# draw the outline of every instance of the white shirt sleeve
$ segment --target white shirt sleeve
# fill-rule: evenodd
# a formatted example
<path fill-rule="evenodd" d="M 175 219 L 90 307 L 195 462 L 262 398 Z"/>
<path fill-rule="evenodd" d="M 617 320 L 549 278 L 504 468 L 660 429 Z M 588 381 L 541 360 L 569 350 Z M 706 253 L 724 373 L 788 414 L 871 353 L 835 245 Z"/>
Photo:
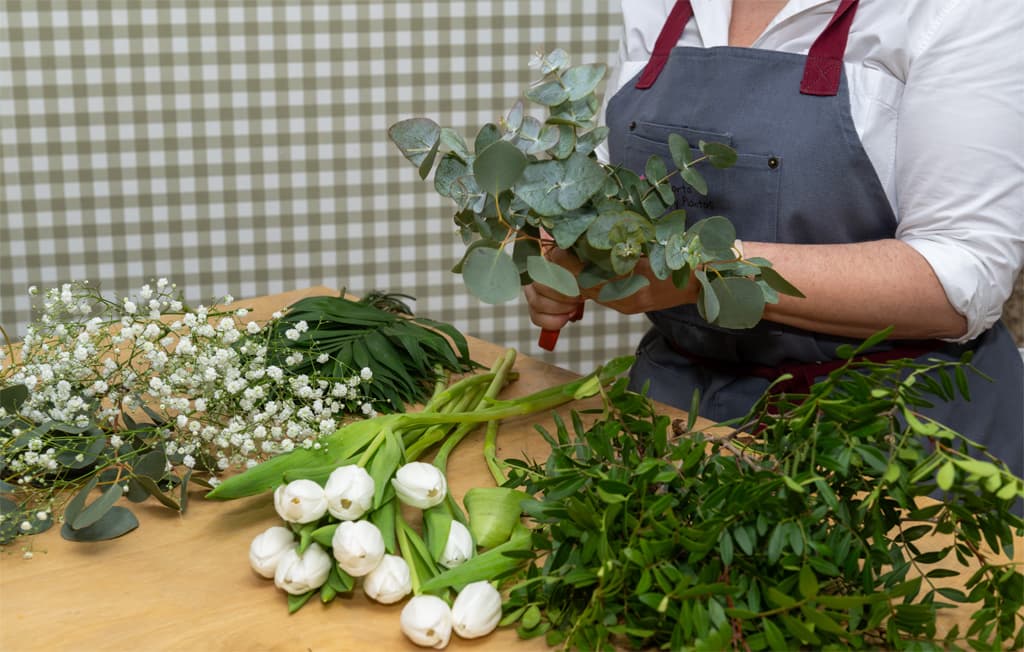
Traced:
<path fill-rule="evenodd" d="M 898 117 L 895 164 L 897 213 L 900 221 L 896 235 L 925 257 L 934 270 L 952 305 L 967 318 L 968 330 L 960 342 L 974 338 L 994 324 L 1024 262 L 1024 14 L 1013 0 L 963 0 L 952 3 L 911 43 L 910 64 Z"/>

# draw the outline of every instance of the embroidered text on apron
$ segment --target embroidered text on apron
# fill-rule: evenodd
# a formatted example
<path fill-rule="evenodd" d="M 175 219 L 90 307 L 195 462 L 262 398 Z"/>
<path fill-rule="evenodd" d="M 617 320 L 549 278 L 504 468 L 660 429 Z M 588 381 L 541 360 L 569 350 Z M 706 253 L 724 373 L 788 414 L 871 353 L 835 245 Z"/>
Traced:
<path fill-rule="evenodd" d="M 641 173 L 648 158 L 657 153 L 671 166 L 667 143 L 669 133 L 680 133 L 694 146 L 701 140 L 724 142 L 739 151 L 738 164 L 726 170 L 702 167 L 710 192 L 702 197 L 680 182 L 675 187 L 676 207 L 686 209 L 689 224 L 712 214 L 729 217 L 742 240 L 817 244 L 858 242 L 894 238 L 897 220 L 852 122 L 847 80 L 841 63 L 858 0 L 843 0 L 807 55 L 734 47 L 675 47 L 693 11 L 688 0 L 678 0 L 659 36 L 647 68 L 619 90 L 606 106 L 611 161 Z M 798 370 L 810 380 L 825 374 L 839 344 L 859 344 L 859 340 L 823 335 L 766 321 L 749 330 L 736 331 L 708 325 L 691 305 L 648 313 L 653 325 L 640 344 L 631 377 L 635 389 L 650 381 L 651 397 L 688 410 L 694 388 L 701 391 L 700 415 L 719 422 L 744 415 L 771 382 L 765 373 L 753 374 L 750 369 Z M 1019 476 L 1024 475 L 1024 370 L 1012 339 L 1002 322 L 965 346 L 938 341 L 882 343 L 879 351 L 908 351 L 907 357 L 957 359 L 968 349 L 975 350 L 972 363 L 995 382 L 968 373 L 972 400 L 947 403 L 938 398 L 928 414 L 988 448 Z"/>

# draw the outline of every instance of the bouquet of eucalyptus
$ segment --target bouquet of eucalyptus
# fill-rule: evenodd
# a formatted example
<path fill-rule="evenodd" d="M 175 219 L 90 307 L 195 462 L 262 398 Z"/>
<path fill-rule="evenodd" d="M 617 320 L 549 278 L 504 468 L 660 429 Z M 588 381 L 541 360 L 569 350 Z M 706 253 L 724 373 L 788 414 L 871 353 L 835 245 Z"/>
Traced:
<path fill-rule="evenodd" d="M 764 258 L 743 259 L 734 248 L 736 232 L 727 217 L 712 216 L 687 227 L 685 210 L 667 210 L 675 203 L 671 180 L 677 175 L 697 192 L 707 194 L 707 184 L 697 168 L 701 162 L 725 169 L 736 162 L 736 153 L 725 144 L 700 141 L 695 149 L 681 135 L 673 134 L 668 141 L 673 167 L 655 155 L 648 160 L 643 175 L 598 161 L 594 150 L 607 136 L 608 128 L 598 124 L 599 106 L 596 91 L 607 69 L 603 64 L 570 65 L 565 51 L 556 50 L 531 62 L 544 75 L 525 92 L 526 99 L 545 108 L 549 115 L 542 121 L 528 113 L 520 99 L 498 124 L 486 123 L 476 134 L 471 147 L 458 133 L 422 116 L 404 120 L 389 127 L 389 136 L 424 179 L 434 170 L 434 190 L 456 202 L 454 219 L 468 248 L 453 270 L 461 274 L 470 293 L 487 303 L 505 302 L 518 296 L 521 285 L 536 281 L 569 296 L 579 296 L 579 288 L 599 288 L 599 300 L 610 301 L 625 297 L 650 284 L 635 268 L 646 257 L 655 276 L 685 288 L 692 274 L 700 284 L 697 307 L 706 321 L 728 328 L 750 328 L 761 319 L 766 302 L 777 302 L 779 292 L 801 296 Z M 578 278 L 542 255 L 551 240 L 560 248 L 571 250 L 585 265 Z"/>

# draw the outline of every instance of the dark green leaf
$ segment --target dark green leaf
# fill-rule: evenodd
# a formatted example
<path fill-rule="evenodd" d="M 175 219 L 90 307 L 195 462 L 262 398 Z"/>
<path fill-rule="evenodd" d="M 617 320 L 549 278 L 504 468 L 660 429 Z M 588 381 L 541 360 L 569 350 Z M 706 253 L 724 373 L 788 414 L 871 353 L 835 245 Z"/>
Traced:
<path fill-rule="evenodd" d="M 111 509 L 114 504 L 123 494 L 123 487 L 118 483 L 113 483 L 99 497 L 90 504 L 82 509 L 80 513 L 73 519 L 71 527 L 76 530 L 80 530 L 90 526 L 98 521 Z"/>
<path fill-rule="evenodd" d="M 468 253 L 463 266 L 463 277 L 466 285 L 471 293 L 485 303 L 498 304 L 518 298 L 521 286 L 518 270 L 511 256 L 502 249 L 495 247 L 477 247 Z"/>
<path fill-rule="evenodd" d="M 73 529 L 70 523 L 66 520 L 61 530 L 61 536 L 65 539 L 78 542 L 109 540 L 120 536 L 135 529 L 139 524 L 135 516 L 125 507 L 114 506 L 97 521 L 90 526 L 80 529 Z"/>
<path fill-rule="evenodd" d="M 527 164 L 527 160 L 524 154 L 517 148 L 507 141 L 500 140 L 493 143 L 477 155 L 473 163 L 473 173 L 480 188 L 491 194 L 496 196 L 501 192 L 513 186 L 519 179 Z"/>

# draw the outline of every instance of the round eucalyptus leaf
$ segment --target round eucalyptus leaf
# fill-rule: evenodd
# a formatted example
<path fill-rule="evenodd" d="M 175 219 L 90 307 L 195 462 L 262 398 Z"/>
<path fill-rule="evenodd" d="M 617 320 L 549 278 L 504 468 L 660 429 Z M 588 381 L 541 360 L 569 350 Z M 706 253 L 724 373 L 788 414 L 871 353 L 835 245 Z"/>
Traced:
<path fill-rule="evenodd" d="M 106 446 L 106 438 L 101 432 L 99 435 L 91 436 L 82 435 L 70 443 L 64 445 L 63 449 L 55 455 L 55 460 L 65 468 L 74 469 L 81 469 L 92 465 Z"/>
<path fill-rule="evenodd" d="M 547 150 L 557 145 L 560 138 L 560 131 L 556 125 L 548 124 L 544 124 L 540 131 L 536 140 L 527 151 L 528 154 L 538 154 Z"/>
<path fill-rule="evenodd" d="M 563 69 L 569 65 L 569 57 L 566 51 L 561 48 L 556 48 L 546 55 L 544 55 L 540 64 L 540 70 L 543 75 Z"/>
<path fill-rule="evenodd" d="M 448 127 L 441 128 L 440 141 L 441 145 L 450 151 L 450 153 L 460 158 L 463 162 L 467 161 L 470 156 L 470 152 L 467 144 L 463 136 L 453 129 Z"/>
<path fill-rule="evenodd" d="M 662 158 L 656 155 L 652 155 L 647 160 L 645 166 L 645 175 L 648 182 L 654 185 L 668 174 L 666 166 Z"/>
<path fill-rule="evenodd" d="M 81 512 L 71 521 L 71 527 L 75 530 L 80 530 L 92 525 L 101 519 L 113 506 L 116 502 L 123 494 L 123 487 L 118 483 L 113 483 L 95 500 L 90 504 L 83 508 Z"/>
<path fill-rule="evenodd" d="M 562 81 L 565 85 L 570 100 L 577 100 L 583 98 L 593 92 L 605 75 L 606 69 L 605 64 L 584 64 L 586 65 L 575 66 L 562 73 Z"/>
<path fill-rule="evenodd" d="M 147 477 L 155 481 L 161 480 L 166 472 L 166 456 L 164 452 L 160 450 L 153 450 L 141 456 L 133 465 L 132 471 L 135 476 L 140 476 Z"/>
<path fill-rule="evenodd" d="M 599 292 L 598 299 L 603 302 L 618 300 L 630 296 L 640 289 L 650 284 L 646 277 L 639 275 L 632 275 L 611 281 L 602 286 Z"/>
<path fill-rule="evenodd" d="M 624 275 L 632 272 L 640 258 L 641 251 L 635 242 L 629 241 L 617 242 L 612 248 L 610 258 L 614 272 L 619 275 Z"/>
<path fill-rule="evenodd" d="M 531 238 L 519 238 L 513 245 L 513 250 L 512 257 L 518 271 L 522 275 L 528 271 L 528 260 L 533 257 L 542 255 L 540 245 L 537 239 Z M 521 279 L 521 284 L 529 283 L 529 279 Z"/>
<path fill-rule="evenodd" d="M 555 106 L 569 100 L 569 94 L 565 87 L 557 81 L 548 81 L 528 88 L 525 93 L 525 96 L 532 101 L 545 106 Z"/>
<path fill-rule="evenodd" d="M 492 123 L 486 123 L 481 127 L 476 136 L 474 142 L 474 150 L 477 154 L 481 152 L 490 145 L 502 139 L 502 134 L 499 128 Z"/>
<path fill-rule="evenodd" d="M 564 176 L 564 167 L 562 161 L 552 160 L 529 163 L 522 172 L 520 179 L 514 188 L 514 193 L 540 215 L 553 216 L 563 213 L 564 209 L 559 202 L 557 190 Z"/>
<path fill-rule="evenodd" d="M 702 247 L 711 254 L 723 254 L 729 257 L 736 237 L 735 229 L 730 220 L 721 216 L 713 216 L 700 220 L 689 229 L 699 237 Z"/>
<path fill-rule="evenodd" d="M 596 212 L 585 210 L 568 211 L 545 221 L 548 230 L 555 240 L 557 246 L 563 249 L 568 249 L 573 246 L 594 221 L 598 217 Z"/>
<path fill-rule="evenodd" d="M 685 182 L 700 194 L 706 196 L 708 191 L 708 186 L 703 176 L 693 167 L 680 168 L 680 175 L 684 182 Z"/>
<path fill-rule="evenodd" d="M 665 262 L 668 268 L 675 270 L 681 269 L 687 262 L 688 258 L 687 241 L 685 237 L 682 233 L 673 233 L 668 238 L 665 245 Z"/>
<path fill-rule="evenodd" d="M 446 197 L 453 198 L 453 187 L 460 178 L 465 176 L 469 170 L 468 166 L 457 157 L 451 154 L 446 154 L 441 160 L 435 172 L 434 181 L 434 187 L 436 192 L 440 195 Z"/>
<path fill-rule="evenodd" d="M 522 100 L 516 102 L 505 117 L 505 125 L 508 130 L 514 132 L 519 131 L 523 125 L 524 115 L 524 106 Z"/>
<path fill-rule="evenodd" d="M 598 249 L 609 250 L 613 246 L 612 231 L 616 225 L 623 221 L 645 219 L 640 215 L 631 211 L 624 210 L 600 213 L 586 231 L 586 239 L 589 245 Z"/>
<path fill-rule="evenodd" d="M 655 236 L 658 241 L 667 241 L 670 236 L 674 234 L 683 234 L 686 230 L 686 210 L 679 209 L 663 215 L 655 222 Z"/>
<path fill-rule="evenodd" d="M 583 134 L 577 136 L 576 152 L 583 154 L 589 154 L 593 152 L 599 144 L 606 140 L 610 130 L 604 126 L 600 126 Z"/>
<path fill-rule="evenodd" d="M 495 196 L 514 185 L 518 180 L 527 164 L 526 156 L 510 142 L 501 140 L 493 143 L 477 155 L 472 167 L 475 179 L 480 188 Z"/>
<path fill-rule="evenodd" d="M 751 328 L 759 322 L 763 314 L 765 305 L 763 293 L 756 282 L 748 278 L 730 276 L 732 277 L 718 277 L 711 281 L 711 287 L 717 299 L 719 306 L 719 314 L 714 324 L 731 329 L 746 329 Z"/>
<path fill-rule="evenodd" d="M 686 138 L 677 133 L 673 133 L 668 136 L 668 143 L 670 154 L 676 166 L 679 170 L 683 170 L 689 167 L 693 159 L 692 149 Z"/>
<path fill-rule="evenodd" d="M 405 157 L 418 168 L 431 153 L 436 151 L 441 132 L 440 126 L 430 118 L 417 117 L 400 121 L 388 127 L 388 135 Z"/>
<path fill-rule="evenodd" d="M 580 207 L 592 196 L 603 188 L 606 174 L 600 164 L 589 156 L 576 152 L 567 159 L 564 166 L 564 175 L 558 193 L 558 203 L 566 210 L 573 210 Z"/>
<path fill-rule="evenodd" d="M 700 150 L 708 157 L 708 161 L 716 168 L 727 168 L 733 166 L 736 162 L 738 157 L 736 152 L 733 148 L 721 143 L 700 141 L 699 146 Z"/>
<path fill-rule="evenodd" d="M 478 247 L 467 253 L 463 266 L 463 276 L 466 287 L 475 296 L 485 303 L 494 304 L 502 303 L 516 298 L 519 294 L 521 286 L 517 267 L 511 256 L 501 249 L 489 247 Z"/>
<path fill-rule="evenodd" d="M 532 280 L 547 286 L 567 296 L 579 296 L 579 289 L 574 275 L 567 269 L 540 256 L 532 256 L 527 258 L 527 270 Z"/>
<path fill-rule="evenodd" d="M 67 540 L 80 542 L 109 540 L 123 535 L 137 528 L 139 523 L 136 517 L 125 507 L 114 506 L 96 522 L 88 527 L 75 530 L 67 520 L 61 530 L 61 536 Z"/>
<path fill-rule="evenodd" d="M 658 242 L 650 245 L 648 252 L 648 260 L 652 272 L 658 279 L 663 280 L 667 279 L 671 275 L 672 269 L 667 265 L 666 258 L 666 247 Z"/>
<path fill-rule="evenodd" d="M 700 283 L 701 287 L 698 297 L 697 305 L 699 314 L 709 323 L 716 323 L 720 309 L 718 299 L 704 270 L 698 269 L 694 274 Z"/>
<path fill-rule="evenodd" d="M 552 147 L 547 151 L 556 159 L 563 160 L 572 155 L 576 150 L 577 136 L 574 128 L 567 125 L 559 125 L 559 139 L 556 145 Z"/>

